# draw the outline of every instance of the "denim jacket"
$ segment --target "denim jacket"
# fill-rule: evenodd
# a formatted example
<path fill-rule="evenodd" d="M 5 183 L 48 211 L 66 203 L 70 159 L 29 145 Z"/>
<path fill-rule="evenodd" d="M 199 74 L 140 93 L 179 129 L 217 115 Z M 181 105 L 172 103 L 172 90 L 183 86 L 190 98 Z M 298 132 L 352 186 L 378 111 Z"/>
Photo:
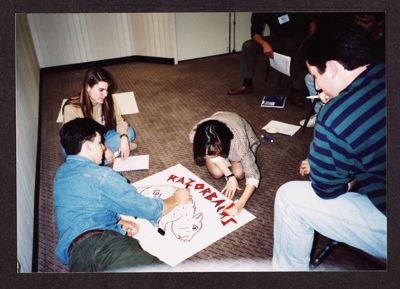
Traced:
<path fill-rule="evenodd" d="M 126 233 L 118 223 L 120 213 L 146 219 L 155 224 L 160 218 L 163 208 L 163 204 L 162 200 L 143 196 L 137 192 L 135 187 L 129 184 L 126 179 L 109 167 L 99 166 L 87 158 L 76 155 L 68 155 L 65 162 L 61 165 L 57 171 L 54 182 L 54 203 L 57 229 L 59 238 L 55 252 L 56 257 L 64 264 L 69 264 L 68 249 L 72 240 L 85 231 L 96 229 L 112 230 L 124 234 Z"/>

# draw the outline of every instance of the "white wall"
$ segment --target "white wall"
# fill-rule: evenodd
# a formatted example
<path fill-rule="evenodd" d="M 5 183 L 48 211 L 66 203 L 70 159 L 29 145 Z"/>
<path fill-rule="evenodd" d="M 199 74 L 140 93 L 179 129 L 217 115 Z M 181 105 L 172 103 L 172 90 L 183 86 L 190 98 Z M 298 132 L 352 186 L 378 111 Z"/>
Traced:
<path fill-rule="evenodd" d="M 31 272 L 32 268 L 32 260 L 34 217 L 35 181 L 36 174 L 37 140 L 39 109 L 39 79 L 40 73 L 37 58 L 35 53 L 27 20 L 25 15 L 17 14 L 16 19 L 16 102 L 16 162 L 17 168 L 16 172 L 17 182 L 17 257 L 21 267 L 21 272 Z"/>
<path fill-rule="evenodd" d="M 64 14 L 28 14 L 29 23 L 36 52 L 38 57 L 40 68 L 87 62 L 137 55 L 171 58 L 176 57 L 174 13 L 107 13 L 73 14 Z"/>
<path fill-rule="evenodd" d="M 133 36 L 131 44 L 134 48 L 134 54 L 142 56 L 151 56 L 169 58 L 176 58 L 175 20 L 175 16 L 174 13 L 129 13 L 127 16 L 130 30 Z"/>
<path fill-rule="evenodd" d="M 236 52 L 240 52 L 242 48 L 242 43 L 247 40 L 251 38 L 251 30 L 250 32 L 251 24 L 251 12 L 235 12 L 235 19 L 236 23 L 235 28 L 235 37 L 234 46 L 232 41 L 232 48 L 235 47 Z M 233 14 L 232 16 L 232 22 L 233 20 Z M 266 31 L 269 28 L 267 27 Z M 233 27 L 233 22 L 232 25 Z"/>
<path fill-rule="evenodd" d="M 232 12 L 229 16 L 229 12 L 220 13 L 200 13 L 175 13 L 176 20 L 177 56 L 179 61 L 203 57 L 223 54 L 232 52 L 234 48 L 236 52 L 241 52 L 242 43 L 251 37 L 250 29 L 251 25 L 250 19 L 251 17 L 251 12 Z M 231 23 L 231 36 L 229 39 L 229 23 Z M 269 34 L 268 27 L 265 32 Z"/>
<path fill-rule="evenodd" d="M 175 13 L 176 20 L 177 50 L 178 61 L 202 57 L 227 53 L 229 52 L 229 13 Z"/>
<path fill-rule="evenodd" d="M 235 46 L 236 51 L 241 51 L 241 46 L 244 41 L 250 38 L 250 12 L 235 12 L 237 25 L 233 26 L 233 12 L 229 20 L 229 12 L 214 13 L 129 13 L 53 14 L 28 14 L 28 19 L 40 68 L 88 62 L 136 55 L 167 58 L 173 58 L 177 61 L 229 53 L 229 45 L 231 41 L 231 50 Z M 229 24 L 231 20 L 231 38 L 229 40 Z M 235 27 L 235 41 L 233 37 L 233 31 Z"/>

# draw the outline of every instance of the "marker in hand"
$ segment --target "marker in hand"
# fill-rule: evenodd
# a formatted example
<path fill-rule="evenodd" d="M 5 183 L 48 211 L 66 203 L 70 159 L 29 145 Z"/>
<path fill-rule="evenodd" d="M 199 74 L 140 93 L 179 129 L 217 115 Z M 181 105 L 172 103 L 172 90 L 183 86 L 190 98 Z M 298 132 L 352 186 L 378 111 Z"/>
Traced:
<path fill-rule="evenodd" d="M 262 134 L 261 137 L 262 139 L 268 142 L 272 143 L 273 141 L 274 140 Z"/>

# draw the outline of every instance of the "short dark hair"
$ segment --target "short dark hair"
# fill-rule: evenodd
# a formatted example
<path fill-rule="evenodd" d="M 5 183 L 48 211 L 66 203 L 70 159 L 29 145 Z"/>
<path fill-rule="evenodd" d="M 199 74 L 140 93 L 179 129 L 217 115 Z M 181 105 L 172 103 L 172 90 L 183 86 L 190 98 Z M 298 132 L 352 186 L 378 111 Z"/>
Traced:
<path fill-rule="evenodd" d="M 233 137 L 232 133 L 225 123 L 215 120 L 209 120 L 202 123 L 197 127 L 193 142 L 193 154 L 196 165 L 203 166 L 205 163 L 204 155 L 210 155 L 226 157 L 228 156 L 230 148 L 230 142 Z"/>
<path fill-rule="evenodd" d="M 370 16 L 374 17 L 377 22 L 380 22 L 385 20 L 385 12 L 359 12 L 354 15 L 362 18 L 366 17 L 370 17 Z"/>
<path fill-rule="evenodd" d="M 329 28 L 316 31 L 309 40 L 305 48 L 305 53 L 306 61 L 311 65 L 317 67 L 320 73 L 324 73 L 326 68 L 326 62 L 330 60 L 335 60 L 342 64 L 345 69 L 351 70 L 364 65 L 370 64 L 374 61 L 372 40 L 368 33 L 364 29 L 353 24 L 348 26 L 342 26 L 339 28 Z"/>
<path fill-rule="evenodd" d="M 93 140 L 96 136 L 97 131 L 101 136 L 103 142 L 105 130 L 103 126 L 92 119 L 88 118 L 77 118 L 64 124 L 60 130 L 60 138 L 61 144 L 65 150 L 67 155 L 73 155 L 77 154 L 81 151 L 83 143 L 87 140 Z"/>

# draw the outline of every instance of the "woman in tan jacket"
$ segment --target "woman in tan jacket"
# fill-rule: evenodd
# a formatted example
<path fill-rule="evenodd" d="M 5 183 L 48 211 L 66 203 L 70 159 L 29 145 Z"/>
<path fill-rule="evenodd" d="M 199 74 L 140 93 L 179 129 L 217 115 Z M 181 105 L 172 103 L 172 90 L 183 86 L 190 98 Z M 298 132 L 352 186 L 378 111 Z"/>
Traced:
<path fill-rule="evenodd" d="M 233 207 L 225 211 L 230 215 L 238 215 L 258 186 L 260 179 L 260 174 L 259 169 L 256 163 L 256 150 L 260 144 L 259 140 L 248 122 L 236 113 L 230 112 L 217 112 L 210 117 L 202 120 L 194 126 L 189 135 L 189 139 L 193 144 L 193 155 L 195 163 L 200 166 L 205 165 L 211 176 L 218 179 L 224 177 L 226 180 L 226 186 L 221 190 L 229 199 L 233 198 L 237 190 L 241 190 L 237 181 L 246 178 L 246 184 L 243 192 Z"/>
<path fill-rule="evenodd" d="M 123 159 L 129 156 L 131 150 L 137 147 L 134 141 L 136 136 L 134 131 L 122 117 L 117 102 L 114 101 L 112 94 L 116 86 L 115 82 L 109 72 L 99 67 L 95 67 L 88 70 L 85 74 L 80 94 L 79 96 L 74 96 L 69 98 L 63 107 L 64 123 L 77 118 L 87 117 L 91 118 L 104 126 L 106 130 L 105 138 L 104 142 L 107 148 L 105 155 L 107 162 L 112 164 L 115 155 L 119 155 Z"/>

